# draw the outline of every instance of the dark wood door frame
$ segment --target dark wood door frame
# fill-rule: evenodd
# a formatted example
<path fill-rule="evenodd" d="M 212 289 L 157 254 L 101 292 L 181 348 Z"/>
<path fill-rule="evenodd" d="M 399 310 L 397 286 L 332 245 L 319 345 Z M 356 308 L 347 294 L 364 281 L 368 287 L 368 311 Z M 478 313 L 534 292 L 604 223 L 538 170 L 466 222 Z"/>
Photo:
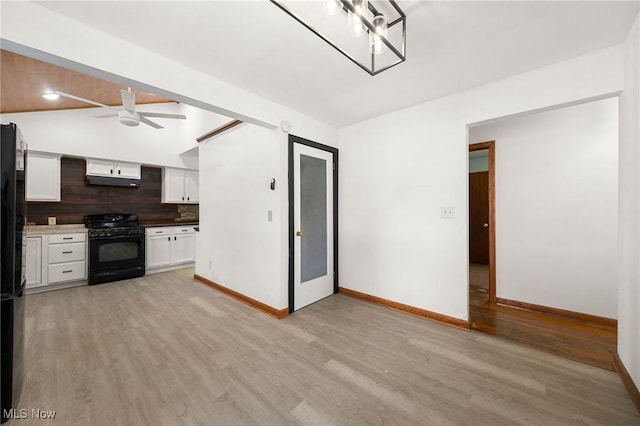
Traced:
<path fill-rule="evenodd" d="M 483 150 L 488 150 L 489 161 L 488 174 L 489 215 L 489 300 L 492 304 L 496 302 L 496 259 L 495 236 L 495 141 L 486 141 L 488 142 L 477 143 L 469 145 L 469 152 Z"/>
<path fill-rule="evenodd" d="M 289 211 L 289 266 L 288 287 L 289 313 L 294 313 L 294 247 L 295 240 L 294 217 L 294 199 L 295 195 L 294 186 L 294 145 L 295 143 L 307 146 L 331 153 L 333 158 L 333 234 L 334 276 L 334 294 L 338 293 L 338 185 L 338 149 L 302 138 L 294 135 L 289 135 L 288 140 L 289 144 L 288 149 L 288 189 Z"/>

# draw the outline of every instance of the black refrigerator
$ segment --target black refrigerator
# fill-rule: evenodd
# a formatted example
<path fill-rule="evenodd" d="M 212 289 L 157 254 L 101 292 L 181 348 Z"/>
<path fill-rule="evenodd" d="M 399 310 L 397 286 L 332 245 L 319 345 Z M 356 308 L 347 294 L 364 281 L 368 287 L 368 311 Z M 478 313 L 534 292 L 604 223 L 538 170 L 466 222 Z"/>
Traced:
<path fill-rule="evenodd" d="M 1 268 L 0 273 L 0 354 L 1 358 L 0 381 L 1 423 L 7 421 L 18 406 L 23 381 L 24 325 L 24 311 L 25 299 L 24 290 L 26 282 L 26 235 L 24 230 L 26 213 L 25 192 L 25 184 L 26 146 L 19 130 L 15 124 L 2 125 L 1 126 L 0 153 L 1 192 L 0 225 Z"/>

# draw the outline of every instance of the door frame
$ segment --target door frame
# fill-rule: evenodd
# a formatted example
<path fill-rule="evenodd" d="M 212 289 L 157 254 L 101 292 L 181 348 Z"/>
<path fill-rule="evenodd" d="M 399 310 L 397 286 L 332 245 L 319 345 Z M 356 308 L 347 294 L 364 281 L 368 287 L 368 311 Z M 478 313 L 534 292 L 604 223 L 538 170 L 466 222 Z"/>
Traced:
<path fill-rule="evenodd" d="M 338 149 L 333 147 L 315 142 L 290 134 L 288 138 L 288 177 L 289 225 L 288 229 L 289 237 L 289 254 L 288 289 L 289 313 L 294 313 L 294 254 L 295 235 L 294 222 L 294 200 L 295 196 L 294 185 L 294 144 L 296 143 L 331 153 L 333 160 L 333 239 L 334 274 L 333 294 L 338 293 L 338 188 Z"/>
<path fill-rule="evenodd" d="M 488 174 L 489 215 L 489 299 L 490 303 L 496 303 L 496 250 L 495 227 L 495 141 L 487 141 L 479 143 L 469 144 L 468 148 L 468 152 L 483 150 L 488 150 L 489 161 Z M 467 168 L 467 176 L 469 173 L 468 166 Z M 468 242 L 467 249 L 469 248 L 469 240 Z M 467 216 L 467 223 L 469 219 Z M 468 258 L 468 249 L 467 256 Z"/>

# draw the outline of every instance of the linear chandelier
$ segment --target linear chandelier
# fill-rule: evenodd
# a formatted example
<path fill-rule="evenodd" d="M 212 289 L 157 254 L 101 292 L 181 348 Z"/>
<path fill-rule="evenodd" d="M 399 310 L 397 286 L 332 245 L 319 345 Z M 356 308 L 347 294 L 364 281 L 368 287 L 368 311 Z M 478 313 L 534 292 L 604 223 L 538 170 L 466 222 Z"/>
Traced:
<path fill-rule="evenodd" d="M 376 75 L 406 60 L 406 16 L 394 0 L 322 0 L 322 8 L 318 7 L 319 2 L 275 0 L 269 0 L 301 24 L 372 76 Z M 346 17 L 346 26 L 344 20 L 341 16 Z"/>

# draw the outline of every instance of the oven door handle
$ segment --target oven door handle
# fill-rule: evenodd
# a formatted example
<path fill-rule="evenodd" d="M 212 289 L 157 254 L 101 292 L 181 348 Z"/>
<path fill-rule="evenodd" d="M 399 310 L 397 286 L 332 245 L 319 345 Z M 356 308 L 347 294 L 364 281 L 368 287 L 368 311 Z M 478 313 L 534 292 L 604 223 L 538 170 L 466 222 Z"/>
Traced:
<path fill-rule="evenodd" d="M 95 236 L 89 237 L 90 241 L 114 241 L 128 239 L 134 239 L 138 240 L 140 239 L 144 240 L 144 234 L 139 234 L 137 235 L 129 235 L 107 236 Z"/>

